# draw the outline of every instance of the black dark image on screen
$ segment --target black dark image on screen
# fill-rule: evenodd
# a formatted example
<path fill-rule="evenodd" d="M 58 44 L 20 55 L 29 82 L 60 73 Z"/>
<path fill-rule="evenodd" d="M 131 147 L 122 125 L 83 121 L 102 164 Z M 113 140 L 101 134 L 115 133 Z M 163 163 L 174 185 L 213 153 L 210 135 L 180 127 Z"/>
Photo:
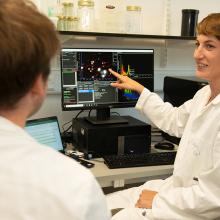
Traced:
<path fill-rule="evenodd" d="M 114 77 L 110 74 L 108 70 L 109 68 L 113 68 L 113 62 L 112 64 L 113 59 L 112 54 L 111 52 L 87 52 L 85 53 L 81 52 L 83 53 L 78 53 L 78 81 L 87 81 L 92 80 L 92 81 L 96 80 L 103 81 L 110 81 L 114 80 Z"/>

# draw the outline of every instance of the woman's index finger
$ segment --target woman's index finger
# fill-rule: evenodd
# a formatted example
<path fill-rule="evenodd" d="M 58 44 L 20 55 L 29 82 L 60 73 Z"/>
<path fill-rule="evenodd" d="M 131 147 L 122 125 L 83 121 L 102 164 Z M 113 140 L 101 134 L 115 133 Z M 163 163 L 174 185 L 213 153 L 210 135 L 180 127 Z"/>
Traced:
<path fill-rule="evenodd" d="M 111 69 L 109 69 L 109 72 L 119 79 L 120 79 L 121 75 L 120 74 L 116 72 Z"/>

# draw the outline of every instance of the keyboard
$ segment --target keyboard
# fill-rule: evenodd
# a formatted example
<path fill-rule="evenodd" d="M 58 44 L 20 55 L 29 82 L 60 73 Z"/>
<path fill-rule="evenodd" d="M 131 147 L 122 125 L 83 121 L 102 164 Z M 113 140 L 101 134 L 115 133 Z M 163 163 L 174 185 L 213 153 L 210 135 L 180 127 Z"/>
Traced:
<path fill-rule="evenodd" d="M 174 164 L 175 159 L 176 155 L 176 151 L 167 151 L 165 152 L 148 153 L 140 154 L 134 154 L 114 155 L 109 155 L 103 156 L 104 162 L 110 169 L 121 168 L 137 167 L 146 166 L 168 165 Z"/>

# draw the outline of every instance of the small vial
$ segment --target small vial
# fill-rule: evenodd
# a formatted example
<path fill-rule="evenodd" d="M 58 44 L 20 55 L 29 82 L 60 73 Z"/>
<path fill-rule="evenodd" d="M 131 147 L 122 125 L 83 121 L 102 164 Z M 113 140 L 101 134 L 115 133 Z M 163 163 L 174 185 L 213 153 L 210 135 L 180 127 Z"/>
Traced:
<path fill-rule="evenodd" d="M 57 26 L 57 30 L 61 31 L 65 31 L 65 21 L 64 16 L 58 16 Z"/>
<path fill-rule="evenodd" d="M 66 16 L 65 15 L 63 19 L 64 27 L 64 31 L 67 31 L 67 29 L 68 17 Z"/>
<path fill-rule="evenodd" d="M 67 16 L 66 23 L 66 31 L 76 31 L 77 29 L 78 22 L 78 18 L 73 16 L 69 16 L 68 18 Z"/>
<path fill-rule="evenodd" d="M 141 33 L 141 7 L 139 6 L 127 6 L 126 17 L 126 32 L 129 33 Z"/>
<path fill-rule="evenodd" d="M 94 29 L 94 2 L 91 0 L 79 0 L 78 3 L 78 16 L 79 20 L 78 25 L 78 29 L 81 31 L 93 31 Z"/>

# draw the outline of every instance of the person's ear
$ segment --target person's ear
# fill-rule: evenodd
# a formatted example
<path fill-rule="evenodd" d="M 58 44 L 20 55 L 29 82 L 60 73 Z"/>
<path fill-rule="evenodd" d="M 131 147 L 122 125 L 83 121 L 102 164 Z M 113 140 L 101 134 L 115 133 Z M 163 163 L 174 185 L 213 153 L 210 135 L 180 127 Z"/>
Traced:
<path fill-rule="evenodd" d="M 47 80 L 44 79 L 42 75 L 43 74 L 39 74 L 36 79 L 31 89 L 32 94 L 34 95 L 41 96 L 45 96 L 46 91 L 47 87 Z"/>

